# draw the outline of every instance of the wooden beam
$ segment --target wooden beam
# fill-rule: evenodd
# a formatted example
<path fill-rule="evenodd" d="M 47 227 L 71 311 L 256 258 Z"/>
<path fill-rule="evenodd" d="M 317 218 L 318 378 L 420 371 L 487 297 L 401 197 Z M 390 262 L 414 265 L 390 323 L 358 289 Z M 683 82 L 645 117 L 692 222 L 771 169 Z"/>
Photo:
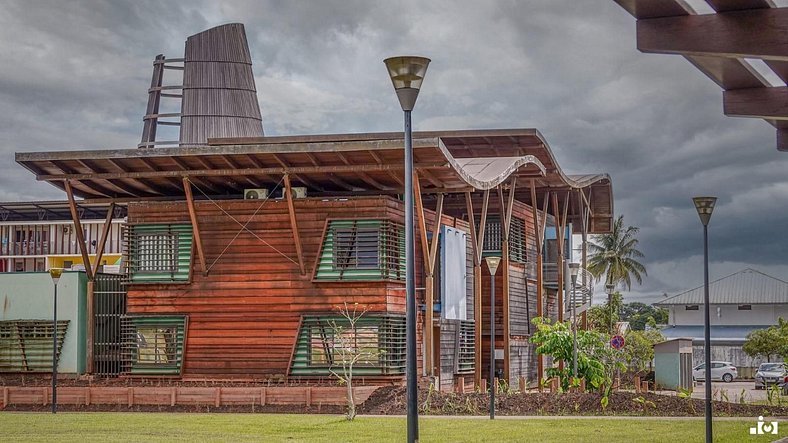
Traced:
<path fill-rule="evenodd" d="M 420 240 L 423 258 L 423 260 L 425 267 L 429 260 L 429 249 L 427 237 L 426 223 L 421 189 L 417 171 L 414 171 L 413 185 L 417 219 L 419 232 L 420 232 Z"/>
<path fill-rule="evenodd" d="M 477 246 L 476 231 L 476 226 L 471 192 L 469 190 L 465 195 L 466 208 L 471 238 L 471 243 L 473 262 L 473 278 L 474 332 L 475 336 L 474 345 L 474 384 L 477 388 L 481 388 L 481 369 L 482 371 L 481 348 L 481 267 L 478 261 L 476 250 Z"/>
<path fill-rule="evenodd" d="M 195 241 L 201 268 L 203 275 L 208 275 L 208 269 L 206 265 L 206 259 L 203 247 L 203 243 L 201 239 L 201 235 L 198 222 L 192 194 L 191 185 L 188 177 L 183 177 L 183 186 L 186 198 L 188 209 L 193 230 L 194 239 Z"/>
<path fill-rule="evenodd" d="M 785 152 L 788 152 L 788 129 L 778 129 L 776 138 L 777 150 Z"/>
<path fill-rule="evenodd" d="M 771 87 L 740 89 L 725 91 L 723 93 L 723 105 L 725 115 L 737 117 L 749 117 L 779 120 L 788 120 L 788 87 L 784 86 L 780 87 Z"/>
<path fill-rule="evenodd" d="M 306 273 L 301 242 L 296 217 L 292 194 L 292 190 L 290 180 L 288 175 L 284 175 L 285 192 L 287 201 L 291 227 L 295 244 L 301 276 L 306 274 Z"/>
<path fill-rule="evenodd" d="M 536 313 L 537 317 L 543 317 L 543 263 L 542 252 L 543 246 L 541 241 L 542 235 L 540 232 L 541 228 L 541 224 L 539 220 L 539 211 L 537 207 L 537 197 L 535 180 L 531 178 L 530 185 L 531 203 L 535 238 L 536 252 L 536 288 L 537 292 L 536 297 Z M 544 369 L 543 370 L 544 360 L 542 354 L 537 354 L 537 382 L 541 387 Z"/>
<path fill-rule="evenodd" d="M 726 57 L 737 58 L 759 58 L 767 60 L 775 60 L 788 61 L 788 8 L 769 8 L 702 15 L 694 15 L 641 19 L 637 20 L 637 47 L 642 52 Z"/>
<path fill-rule="evenodd" d="M 430 248 L 425 266 L 426 271 L 425 286 L 425 364 L 428 369 L 427 374 L 432 377 L 435 373 L 434 354 L 433 350 L 434 346 L 433 321 L 434 313 L 434 276 L 435 258 L 437 253 L 437 249 L 443 208 L 443 194 L 439 194 L 433 226 L 432 236 Z"/>
<path fill-rule="evenodd" d="M 563 310 L 564 290 L 564 264 L 563 237 L 566 232 L 562 223 L 557 191 L 552 193 L 554 223 L 558 253 L 556 258 L 557 274 L 557 288 L 558 322 L 563 321 L 564 314 Z"/>
<path fill-rule="evenodd" d="M 767 8 L 772 7 L 772 0 L 705 0 L 716 12 L 724 12 L 740 10 Z"/>
<path fill-rule="evenodd" d="M 490 191 L 488 190 L 483 191 L 482 211 L 480 215 L 480 219 L 477 242 L 478 240 L 477 250 L 478 258 L 478 262 L 481 263 L 482 259 L 483 248 L 485 233 L 487 215 L 488 211 L 489 197 Z"/>
<path fill-rule="evenodd" d="M 430 247 L 429 256 L 429 264 L 430 274 L 434 273 L 434 269 L 436 260 L 438 244 L 438 234 L 440 229 L 443 210 L 444 194 L 438 194 L 438 199 L 435 211 L 435 218 L 432 232 L 433 236 Z"/>
<path fill-rule="evenodd" d="M 177 171 L 150 171 L 121 173 L 59 174 L 38 176 L 38 181 L 67 180 L 102 180 L 118 178 L 144 178 L 167 177 L 206 177 L 275 174 L 298 174 L 343 172 L 348 173 L 355 173 L 367 171 L 377 171 L 400 170 L 405 167 L 401 164 L 390 164 L 386 165 L 346 165 L 291 167 L 269 168 L 221 169 L 212 169 Z M 414 165 L 414 168 L 446 168 L 451 167 L 443 163 L 422 163 Z"/>
<path fill-rule="evenodd" d="M 98 245 L 98 249 L 96 255 L 96 260 L 94 266 L 93 273 L 94 275 L 98 273 L 98 269 L 104 253 L 106 241 L 109 233 L 111 229 L 112 220 L 114 212 L 115 204 L 113 201 L 107 209 L 107 214 Z"/>
<path fill-rule="evenodd" d="M 682 0 L 613 0 L 632 15 L 638 19 L 660 17 L 667 17 L 691 14 L 694 10 Z"/>
<path fill-rule="evenodd" d="M 92 269 L 81 223 L 76 203 L 74 197 L 73 190 L 69 180 L 65 180 L 64 184 L 69 204 L 69 207 L 74 225 L 76 234 L 84 265 L 86 274 L 88 281 L 93 281 L 94 277 Z"/>
<path fill-rule="evenodd" d="M 514 195 L 516 191 L 516 177 L 512 177 L 509 193 L 508 200 L 504 205 L 504 197 L 503 186 L 498 187 L 500 203 L 503 239 L 502 237 L 502 283 L 503 291 L 502 295 L 503 329 L 502 333 L 504 342 L 504 379 L 508 381 L 510 377 L 511 357 L 510 341 L 511 337 L 510 330 L 510 267 L 509 246 L 510 226 L 514 199 Z"/>

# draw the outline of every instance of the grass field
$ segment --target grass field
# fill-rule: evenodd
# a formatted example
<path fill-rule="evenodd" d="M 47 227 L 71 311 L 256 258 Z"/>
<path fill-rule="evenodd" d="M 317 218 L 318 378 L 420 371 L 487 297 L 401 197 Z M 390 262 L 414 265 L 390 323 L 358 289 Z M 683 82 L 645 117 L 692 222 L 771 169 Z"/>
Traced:
<path fill-rule="evenodd" d="M 102 441 L 128 441 L 161 442 L 180 441 L 199 442 L 203 441 L 328 442 L 400 442 L 405 440 L 405 418 L 358 417 L 354 422 L 346 422 L 342 416 L 310 415 L 139 413 L 60 413 L 54 416 L 43 413 L 8 413 L 0 413 L 0 440 L 6 442 L 29 441 L 85 442 Z M 509 419 L 429 418 L 420 419 L 420 438 L 422 442 L 597 442 L 702 442 L 704 438 L 704 420 L 602 419 Z M 722 420 L 715 423 L 715 442 L 764 442 L 776 440 L 778 436 L 751 436 L 748 429 L 755 424 L 753 420 Z M 788 424 L 786 424 L 779 437 L 788 436 Z"/>

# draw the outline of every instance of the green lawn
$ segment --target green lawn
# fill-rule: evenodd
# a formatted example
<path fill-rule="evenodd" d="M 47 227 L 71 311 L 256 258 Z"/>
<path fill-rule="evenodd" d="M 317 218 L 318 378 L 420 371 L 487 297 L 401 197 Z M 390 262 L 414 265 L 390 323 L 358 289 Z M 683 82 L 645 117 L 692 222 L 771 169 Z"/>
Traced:
<path fill-rule="evenodd" d="M 307 415 L 144 413 L 60 413 L 55 416 L 43 413 L 7 413 L 0 413 L 0 440 L 9 442 L 26 441 L 88 442 L 93 441 L 136 441 L 153 442 L 188 441 L 193 443 L 202 441 L 329 442 L 400 442 L 405 440 L 405 419 L 360 417 L 353 422 L 346 422 L 341 416 Z M 700 442 L 704 440 L 704 420 L 576 419 L 500 419 L 493 421 L 483 419 L 421 418 L 421 442 L 468 442 L 483 441 L 506 442 L 666 442 Z M 776 440 L 778 436 L 749 436 L 749 429 L 755 421 L 743 420 L 715 422 L 715 442 L 763 442 Z M 788 436 L 788 424 L 786 422 L 779 437 Z"/>

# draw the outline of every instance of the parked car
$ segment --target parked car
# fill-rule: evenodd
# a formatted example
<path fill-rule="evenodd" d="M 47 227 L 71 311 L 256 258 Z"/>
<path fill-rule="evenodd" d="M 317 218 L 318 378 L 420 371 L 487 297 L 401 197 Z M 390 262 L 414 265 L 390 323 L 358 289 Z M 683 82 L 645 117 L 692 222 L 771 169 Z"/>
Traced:
<path fill-rule="evenodd" d="M 755 389 L 763 389 L 767 387 L 771 384 L 783 385 L 788 372 L 784 363 L 761 363 L 754 377 L 755 383 Z"/>
<path fill-rule="evenodd" d="M 730 362 L 718 361 L 711 361 L 711 376 L 712 380 L 721 380 L 727 383 L 732 381 L 737 378 L 738 375 L 736 367 Z M 692 377 L 693 375 L 693 381 L 705 381 L 705 363 L 701 363 L 693 368 Z"/>

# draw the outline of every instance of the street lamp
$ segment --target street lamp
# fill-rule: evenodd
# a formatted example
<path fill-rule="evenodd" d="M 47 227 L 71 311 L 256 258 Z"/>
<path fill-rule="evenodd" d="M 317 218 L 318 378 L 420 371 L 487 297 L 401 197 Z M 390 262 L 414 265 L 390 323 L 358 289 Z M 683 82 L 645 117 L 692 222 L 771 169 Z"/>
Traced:
<path fill-rule="evenodd" d="M 494 419 L 495 413 L 495 395 L 497 387 L 495 380 L 495 276 L 498 267 L 501 261 L 501 257 L 490 256 L 485 258 L 491 277 L 491 296 L 490 319 L 490 366 L 489 370 L 490 398 L 490 403 L 489 407 L 490 419 Z"/>
<path fill-rule="evenodd" d="M 52 413 L 55 414 L 57 410 L 57 358 L 58 338 L 57 315 L 57 286 L 63 270 L 60 268 L 50 268 L 49 273 L 54 285 L 53 310 L 53 339 L 52 362 Z"/>
<path fill-rule="evenodd" d="M 573 376 L 576 381 L 578 374 L 577 363 L 578 357 L 577 352 L 577 324 L 576 301 L 575 297 L 576 293 L 576 285 L 579 268 L 579 263 L 569 263 L 568 266 L 569 267 L 572 285 L 571 292 L 572 315 L 573 337 Z"/>
<path fill-rule="evenodd" d="M 710 333 L 710 309 L 708 259 L 708 226 L 717 198 L 715 197 L 694 197 L 693 201 L 698 214 L 703 225 L 704 241 L 704 301 L 705 305 L 704 314 L 704 338 L 705 370 L 704 385 L 705 383 L 705 409 L 706 431 L 706 443 L 712 443 L 712 435 L 711 372 Z"/>
<path fill-rule="evenodd" d="M 406 266 L 406 349 L 407 417 L 407 434 L 409 443 L 418 441 L 418 405 L 416 347 L 416 318 L 414 232 L 413 160 L 411 116 L 425 74 L 430 61 L 428 58 L 411 56 L 390 57 L 384 60 L 404 114 L 405 152 L 405 244 Z"/>
<path fill-rule="evenodd" d="M 615 285 L 611 283 L 605 284 L 605 291 L 608 296 L 608 304 L 610 319 L 610 323 L 609 332 L 612 336 L 613 330 L 613 301 L 612 303 Z"/>

